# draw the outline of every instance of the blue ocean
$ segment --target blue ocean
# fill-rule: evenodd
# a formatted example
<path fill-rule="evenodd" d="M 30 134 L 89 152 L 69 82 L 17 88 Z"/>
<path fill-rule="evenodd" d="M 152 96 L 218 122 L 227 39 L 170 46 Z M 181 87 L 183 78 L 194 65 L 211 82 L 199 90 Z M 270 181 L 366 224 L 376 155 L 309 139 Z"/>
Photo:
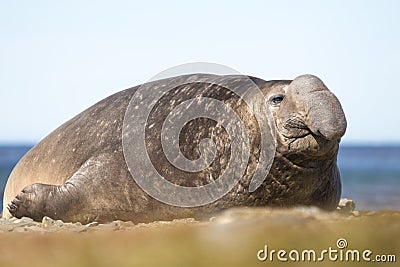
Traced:
<path fill-rule="evenodd" d="M 338 162 L 342 176 L 342 197 L 352 198 L 356 203 L 357 210 L 400 210 L 400 146 L 350 146 L 342 145 L 339 152 Z M 0 195 L 2 199 L 4 188 L 8 177 L 15 165 L 19 160 L 32 146 L 26 145 L 24 146 L 0 146 Z"/>

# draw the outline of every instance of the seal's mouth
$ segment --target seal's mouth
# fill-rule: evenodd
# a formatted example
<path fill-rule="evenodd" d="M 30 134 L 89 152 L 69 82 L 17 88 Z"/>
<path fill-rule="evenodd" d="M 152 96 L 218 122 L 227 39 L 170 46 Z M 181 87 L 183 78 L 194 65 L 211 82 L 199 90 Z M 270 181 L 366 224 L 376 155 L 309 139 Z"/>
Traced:
<path fill-rule="evenodd" d="M 335 153 L 337 152 L 338 146 L 340 139 L 332 139 L 328 138 L 322 133 L 318 130 L 313 130 L 305 123 L 303 118 L 296 116 L 292 115 L 282 123 L 276 125 L 277 129 L 280 147 L 278 147 L 278 151 L 284 154 L 300 154 L 318 156 L 326 156 L 336 149 Z"/>
<path fill-rule="evenodd" d="M 335 159 L 338 151 L 340 140 L 328 140 L 322 136 L 314 133 L 309 130 L 303 129 L 302 135 L 292 135 L 288 136 L 278 131 L 278 140 L 277 152 L 288 159 L 295 165 L 300 168 L 313 169 L 320 169 L 324 163 Z"/>

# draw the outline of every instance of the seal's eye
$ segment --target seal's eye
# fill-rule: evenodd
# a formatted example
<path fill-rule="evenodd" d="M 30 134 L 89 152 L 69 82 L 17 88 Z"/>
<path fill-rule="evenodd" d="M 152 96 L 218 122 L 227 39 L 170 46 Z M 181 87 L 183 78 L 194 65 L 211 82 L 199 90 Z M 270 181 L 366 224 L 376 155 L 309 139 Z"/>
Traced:
<path fill-rule="evenodd" d="M 282 94 L 277 94 L 279 95 L 275 95 L 270 98 L 270 101 L 273 103 L 271 104 L 278 105 L 282 102 L 283 98 L 284 100 L 284 95 Z"/>

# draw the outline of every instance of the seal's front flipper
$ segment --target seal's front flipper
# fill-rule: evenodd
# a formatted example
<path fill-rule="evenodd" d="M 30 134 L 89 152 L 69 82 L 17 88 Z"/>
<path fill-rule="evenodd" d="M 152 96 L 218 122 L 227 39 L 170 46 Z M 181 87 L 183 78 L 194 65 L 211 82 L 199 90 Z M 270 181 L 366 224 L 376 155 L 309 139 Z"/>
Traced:
<path fill-rule="evenodd" d="M 117 184 L 114 180 L 113 172 L 116 168 L 118 160 L 110 153 L 102 153 L 86 161 L 73 176 L 62 185 L 53 185 L 36 183 L 25 187 L 12 201 L 7 208 L 13 216 L 19 218 L 24 217 L 29 217 L 37 221 L 41 221 L 44 216 L 48 216 L 54 219 L 59 219 L 65 222 L 76 222 L 87 223 L 93 221 L 111 221 L 118 217 L 115 213 L 118 212 L 118 208 L 122 209 L 129 213 L 129 207 L 119 207 L 128 202 L 119 199 L 118 194 L 113 194 L 113 192 L 121 193 L 121 190 L 116 190 L 115 187 L 122 186 L 123 182 Z M 130 178 L 123 181 L 133 183 L 133 179 Z M 125 186 L 127 188 L 132 187 L 130 184 Z M 103 215 L 105 212 L 108 217 Z M 116 211 L 114 213 L 108 211 Z M 132 195 L 128 193 L 125 195 Z"/>
<path fill-rule="evenodd" d="M 68 182 L 61 186 L 42 184 L 39 183 L 30 185 L 24 188 L 12 201 L 8 206 L 8 210 L 13 216 L 18 218 L 25 217 L 29 217 L 37 221 L 41 221 L 44 216 L 48 216 L 55 219 L 63 219 L 74 209 L 78 208 L 80 201 L 79 193 L 77 194 L 75 186 Z"/>

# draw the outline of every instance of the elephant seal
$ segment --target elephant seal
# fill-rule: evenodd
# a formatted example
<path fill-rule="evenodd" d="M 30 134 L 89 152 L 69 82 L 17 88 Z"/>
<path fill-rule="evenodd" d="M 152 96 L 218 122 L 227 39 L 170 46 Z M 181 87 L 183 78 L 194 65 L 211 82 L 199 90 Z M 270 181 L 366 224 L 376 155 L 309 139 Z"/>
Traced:
<path fill-rule="evenodd" d="M 123 143 L 123 123 L 129 104 L 136 96 L 139 85 L 114 94 L 92 106 L 59 127 L 34 147 L 21 159 L 12 172 L 6 185 L 3 203 L 3 217 L 30 217 L 39 222 L 45 216 L 66 221 L 87 223 L 92 221 L 107 222 L 118 219 L 142 222 L 188 217 L 200 217 L 226 208 L 240 206 L 278 206 L 313 205 L 329 210 L 336 208 L 341 194 L 340 174 L 336 162 L 339 143 L 346 130 L 346 119 L 340 103 L 319 78 L 311 75 L 303 75 L 291 80 L 279 80 L 267 81 L 254 77 L 241 75 L 211 76 L 229 81 L 230 85 L 239 88 L 245 87 L 244 81 L 250 79 L 262 93 L 263 97 L 253 97 L 249 91 L 250 102 L 264 102 L 273 117 L 275 151 L 271 168 L 259 187 L 253 192 L 249 191 L 250 177 L 255 170 L 261 154 L 261 127 L 250 110 L 251 103 L 244 103 L 238 95 L 219 85 L 191 82 L 192 78 L 206 74 L 193 74 L 164 79 L 145 84 L 150 88 L 159 88 L 177 79 L 186 84 L 166 93 L 152 109 L 145 127 L 146 138 L 145 143 L 148 155 L 157 171 L 162 173 L 166 180 L 181 186 L 198 187 L 212 183 L 227 168 L 230 157 L 234 152 L 230 145 L 231 137 L 219 123 L 206 117 L 197 118 L 184 125 L 179 133 L 179 150 L 191 162 L 201 157 L 201 141 L 207 138 L 213 141 L 216 149 L 214 161 L 207 168 L 194 172 L 183 171 L 173 166 L 163 152 L 161 137 L 163 123 L 172 109 L 188 99 L 205 97 L 215 99 L 231 107 L 239 116 L 247 131 L 250 150 L 246 168 L 240 180 L 230 191 L 215 201 L 196 207 L 182 207 L 166 204 L 147 194 L 133 179 L 139 166 L 128 167 L 125 159 Z M 133 111 L 133 116 L 140 116 L 142 110 Z M 265 111 L 257 110 L 261 115 Z"/>

